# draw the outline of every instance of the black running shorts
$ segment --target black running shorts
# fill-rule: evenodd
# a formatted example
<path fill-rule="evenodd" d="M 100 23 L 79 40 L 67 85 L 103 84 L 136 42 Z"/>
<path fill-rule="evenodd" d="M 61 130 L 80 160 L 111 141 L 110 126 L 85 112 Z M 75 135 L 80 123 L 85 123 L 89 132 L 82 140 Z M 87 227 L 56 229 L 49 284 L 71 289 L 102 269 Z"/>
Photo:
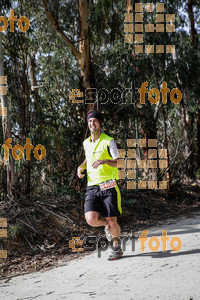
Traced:
<path fill-rule="evenodd" d="M 120 215 L 118 208 L 119 192 L 117 194 L 117 191 L 115 187 L 102 191 L 98 185 L 93 186 L 87 187 L 85 201 L 84 208 L 84 212 L 95 211 L 101 214 L 102 217 L 116 217 Z"/>

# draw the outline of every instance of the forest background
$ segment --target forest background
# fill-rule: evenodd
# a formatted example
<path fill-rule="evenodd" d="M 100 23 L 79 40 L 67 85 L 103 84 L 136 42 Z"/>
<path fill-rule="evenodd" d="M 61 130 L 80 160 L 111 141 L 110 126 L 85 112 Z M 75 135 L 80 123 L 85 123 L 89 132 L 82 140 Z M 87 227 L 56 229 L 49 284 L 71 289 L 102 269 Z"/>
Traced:
<path fill-rule="evenodd" d="M 89 110 L 98 108 L 103 113 L 105 121 L 103 127 L 104 131 L 115 139 L 119 149 L 127 149 L 127 139 L 144 139 L 147 145 L 149 139 L 157 139 L 157 149 L 167 149 L 167 168 L 163 170 L 138 170 L 137 180 L 147 179 L 167 180 L 167 190 L 127 190 L 127 179 L 120 180 L 125 216 L 130 216 L 134 222 L 146 222 L 158 213 L 161 220 L 177 210 L 178 205 L 188 205 L 199 210 L 200 144 L 200 56 L 199 51 L 200 1 L 191 0 L 183 1 L 150 1 L 155 4 L 165 3 L 165 13 L 175 14 L 175 33 L 144 33 L 144 40 L 146 44 L 162 45 L 175 44 L 175 54 L 135 54 L 135 44 L 124 43 L 124 13 L 135 13 L 135 1 L 99 0 L 64 0 L 6 1 L 0 0 L 1 16 L 8 18 L 12 8 L 16 17 L 25 16 L 30 20 L 30 28 L 25 32 L 20 32 L 15 21 L 14 32 L 10 32 L 9 26 L 5 32 L 0 32 L 0 76 L 7 76 L 8 88 L 7 95 L 1 95 L 1 106 L 7 108 L 7 116 L 1 116 L 0 137 L 1 144 L 0 189 L 1 216 L 8 219 L 8 237 L 3 246 L 19 257 L 26 252 L 33 255 L 43 252 L 47 255 L 49 249 L 55 248 L 62 243 L 62 254 L 67 252 L 66 238 L 77 234 L 81 235 L 89 230 L 83 218 L 83 205 L 86 180 L 79 181 L 76 174 L 77 167 L 84 159 L 82 144 L 84 139 L 88 136 L 86 115 Z M 140 95 L 137 91 L 146 80 L 148 84 L 148 90 L 155 88 L 160 91 L 162 82 L 167 82 L 168 89 L 178 88 L 182 93 L 182 100 L 177 104 L 172 103 L 168 94 L 167 103 L 163 104 L 161 100 L 156 104 L 149 103 L 147 95 L 145 104 L 140 104 Z M 2 146 L 8 138 L 12 138 L 12 147 L 18 144 L 24 146 L 28 137 L 33 146 L 40 144 L 46 148 L 46 156 L 40 161 L 35 158 L 32 151 L 31 160 L 26 160 L 26 156 L 19 160 L 15 160 L 10 153 L 8 162 L 4 160 L 4 151 Z M 85 90 L 95 88 L 98 93 L 98 104 L 93 105 L 94 94 L 88 94 L 89 103 L 72 103 L 69 96 L 73 89 L 79 89 L 85 96 Z M 110 101 L 103 103 L 103 88 L 110 92 L 116 88 L 122 91 L 131 88 L 135 101 L 131 103 L 130 93 L 124 100 L 120 95 L 115 95 L 115 104 Z M 136 149 L 140 159 L 148 161 L 148 147 Z M 155 23 L 155 10 L 154 13 L 144 13 L 144 23 Z"/>

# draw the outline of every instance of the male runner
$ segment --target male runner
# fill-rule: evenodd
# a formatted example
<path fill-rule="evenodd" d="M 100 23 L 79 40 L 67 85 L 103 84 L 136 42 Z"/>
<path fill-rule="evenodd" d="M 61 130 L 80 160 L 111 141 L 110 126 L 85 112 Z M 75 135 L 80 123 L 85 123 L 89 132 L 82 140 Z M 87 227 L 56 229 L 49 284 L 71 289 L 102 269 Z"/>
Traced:
<path fill-rule="evenodd" d="M 77 173 L 79 178 L 84 178 L 82 172 L 87 168 L 87 187 L 84 207 L 85 217 L 88 224 L 93 227 L 104 226 L 107 238 L 110 239 L 115 237 L 120 238 L 120 227 L 117 221 L 117 217 L 122 213 L 121 204 L 121 197 L 119 189 L 116 182 L 118 178 L 117 160 L 118 158 L 117 147 L 112 137 L 110 137 L 101 131 L 101 127 L 103 120 L 102 114 L 97 111 L 93 111 L 88 114 L 87 121 L 91 136 L 83 142 L 86 157 L 84 161 L 78 168 Z M 118 259 L 124 254 L 116 241 L 113 242 L 113 251 L 107 260 L 113 260 Z"/>

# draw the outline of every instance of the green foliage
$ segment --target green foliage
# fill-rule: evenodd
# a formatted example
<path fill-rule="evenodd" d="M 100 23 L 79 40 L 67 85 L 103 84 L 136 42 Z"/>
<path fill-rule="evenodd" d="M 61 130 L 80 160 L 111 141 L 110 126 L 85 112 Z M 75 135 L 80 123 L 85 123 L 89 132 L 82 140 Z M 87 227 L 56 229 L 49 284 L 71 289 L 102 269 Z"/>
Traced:
<path fill-rule="evenodd" d="M 199 43 L 195 49 L 191 44 L 186 2 L 176 1 L 168 1 L 167 6 L 168 13 L 176 13 L 176 33 L 152 34 L 144 33 L 145 44 L 176 44 L 176 51 L 175 55 L 154 54 L 134 55 L 134 45 L 124 44 L 124 13 L 126 12 L 125 1 L 109 0 L 90 0 L 88 12 L 90 55 L 94 76 L 95 87 L 98 91 L 105 87 L 110 94 L 112 89 L 117 88 L 123 91 L 127 88 L 132 89 L 133 103 L 128 95 L 124 104 L 119 96 L 115 104 L 110 101 L 103 105 L 99 97 L 99 109 L 104 113 L 105 119 L 104 129 L 108 134 L 113 136 L 117 142 L 119 148 L 125 148 L 127 138 L 143 138 L 144 134 L 154 134 L 158 139 L 160 149 L 165 147 L 165 124 L 171 161 L 176 156 L 176 162 L 171 166 L 172 177 L 181 176 L 187 168 L 188 161 L 184 154 L 187 141 L 183 139 L 183 134 L 187 135 L 193 145 L 194 158 L 193 167 L 198 168 L 197 125 L 197 113 L 200 108 L 199 96 L 200 92 L 200 70 Z M 31 1 L 12 1 L 16 16 L 25 15 L 30 19 L 31 27 L 25 34 L 20 32 L 16 29 L 14 33 L 7 31 L 3 34 L 4 62 L 5 74 L 8 78 L 8 97 L 11 119 L 12 145 L 25 145 L 25 139 L 29 136 L 33 145 L 41 144 L 45 146 L 47 153 L 45 158 L 41 161 L 36 161 L 32 151 L 30 163 L 24 159 L 15 162 L 17 184 L 24 190 L 27 176 L 27 168 L 30 168 L 31 186 L 31 191 L 39 193 L 65 193 L 74 177 L 82 147 L 83 138 L 86 130 L 85 115 L 87 107 L 83 104 L 73 104 L 69 99 L 69 93 L 72 89 L 80 88 L 80 70 L 78 61 L 53 27 L 46 15 L 41 0 Z M 52 1 L 48 2 L 49 9 L 62 29 L 78 50 L 80 25 L 77 1 Z M 192 116 L 194 120 L 193 126 L 185 128 L 184 133 L 182 108 L 180 104 L 174 105 L 168 97 L 168 101 L 164 108 L 161 104 L 155 105 L 150 103 L 146 95 L 146 105 L 139 105 L 139 95 L 138 90 L 144 81 L 148 81 L 148 89 L 155 88 L 159 90 L 162 82 L 166 80 L 169 90 L 178 87 L 184 96 L 182 101 L 186 118 Z M 38 89 L 37 95 L 31 89 L 30 71 L 28 61 L 30 56 L 34 59 L 34 68 Z M 199 30 L 199 3 L 194 3 L 195 11 L 195 26 Z M 153 18 L 145 12 L 144 21 L 153 22 Z M 8 15 L 10 6 L 3 6 L 3 15 Z M 0 168 L 1 178 L 5 175 L 5 168 Z M 3 133 L 1 128 L 0 133 L 1 145 L 3 142 Z M 166 122 L 162 121 L 165 113 Z M 1 149 L 1 158 L 3 154 Z"/>
<path fill-rule="evenodd" d="M 15 239 L 24 232 L 24 228 L 22 224 L 21 223 L 17 223 L 8 227 L 8 237 L 12 238 L 10 239 Z"/>
<path fill-rule="evenodd" d="M 132 207 L 137 201 L 137 199 L 127 199 L 126 201 L 126 205 L 128 205 Z"/>
<path fill-rule="evenodd" d="M 200 179 L 200 168 L 198 168 L 195 172 L 195 174 L 196 178 Z"/>

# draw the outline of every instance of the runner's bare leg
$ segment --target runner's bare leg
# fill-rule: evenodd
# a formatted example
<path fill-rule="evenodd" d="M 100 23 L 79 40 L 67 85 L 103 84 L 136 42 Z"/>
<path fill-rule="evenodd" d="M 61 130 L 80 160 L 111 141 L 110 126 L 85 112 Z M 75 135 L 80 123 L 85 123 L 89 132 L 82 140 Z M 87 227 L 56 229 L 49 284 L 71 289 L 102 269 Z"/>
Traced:
<path fill-rule="evenodd" d="M 90 211 L 86 213 L 85 214 L 85 218 L 87 222 L 90 226 L 97 227 L 102 226 L 106 226 L 108 223 L 104 218 L 100 217 L 98 212 L 94 211 Z"/>
<path fill-rule="evenodd" d="M 117 217 L 106 217 L 106 221 L 107 221 L 110 227 L 110 231 L 112 235 L 112 238 L 116 237 L 120 238 L 121 232 L 121 230 L 119 224 L 117 222 Z M 115 246 L 119 245 L 118 244 L 117 241 L 114 241 L 113 244 Z"/>

